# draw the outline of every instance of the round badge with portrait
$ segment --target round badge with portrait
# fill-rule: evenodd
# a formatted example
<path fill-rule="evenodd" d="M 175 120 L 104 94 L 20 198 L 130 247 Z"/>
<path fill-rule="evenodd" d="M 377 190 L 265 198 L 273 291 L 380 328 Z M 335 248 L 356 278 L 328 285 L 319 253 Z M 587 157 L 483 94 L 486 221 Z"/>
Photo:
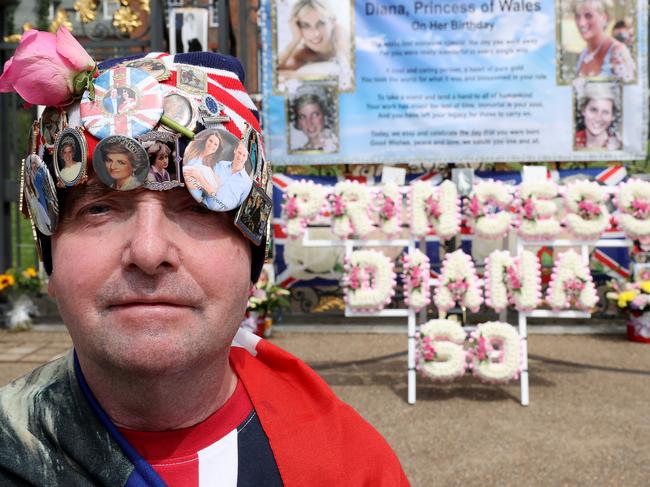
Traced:
<path fill-rule="evenodd" d="M 149 171 L 149 159 L 145 150 L 139 142 L 129 137 L 118 135 L 103 138 L 93 151 L 93 167 L 96 175 L 104 184 L 116 190 L 125 191 L 136 189 L 143 185 Z"/>
<path fill-rule="evenodd" d="M 194 199 L 213 211 L 229 211 L 240 206 L 251 191 L 253 174 L 246 144 L 224 129 L 206 129 L 197 134 L 185 150 L 182 170 L 184 181 Z"/>
<path fill-rule="evenodd" d="M 164 95 L 163 106 L 163 114 L 169 119 L 188 129 L 190 131 L 194 131 L 199 115 L 199 111 L 196 103 L 191 97 L 186 94 L 181 93 L 173 88 L 166 85 L 162 85 Z M 161 124 L 158 128 L 161 130 L 177 133 L 175 131 Z"/>
<path fill-rule="evenodd" d="M 54 147 L 54 162 L 53 166 L 58 180 L 57 185 L 61 187 L 66 186 L 74 186 L 85 181 L 86 177 L 87 145 L 85 138 L 81 132 L 74 128 L 66 128 L 59 134 Z"/>
<path fill-rule="evenodd" d="M 146 72 L 139 69 L 117 66 L 103 73 L 94 81 L 95 97 L 91 101 L 89 91 L 85 92 L 81 100 L 80 109 L 81 120 L 86 129 L 97 138 L 102 139 L 111 135 L 121 135 L 132 137 L 143 134 L 151 130 L 158 123 L 163 112 L 163 91 L 157 80 Z"/>
<path fill-rule="evenodd" d="M 57 228 L 59 215 L 58 202 L 54 182 L 45 164 L 37 154 L 31 154 L 24 159 L 23 180 L 23 194 L 32 220 L 37 229 L 46 236 L 51 236 Z"/>

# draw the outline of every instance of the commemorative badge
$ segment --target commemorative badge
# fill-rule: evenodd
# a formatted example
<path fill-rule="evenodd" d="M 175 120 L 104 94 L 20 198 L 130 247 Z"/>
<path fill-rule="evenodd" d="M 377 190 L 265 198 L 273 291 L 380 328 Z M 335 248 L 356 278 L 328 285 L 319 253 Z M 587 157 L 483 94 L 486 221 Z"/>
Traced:
<path fill-rule="evenodd" d="M 164 97 L 163 102 L 163 114 L 165 118 L 180 126 L 190 132 L 194 132 L 199 116 L 199 110 L 194 100 L 189 96 L 180 92 L 172 87 L 166 85 L 162 85 Z M 165 125 L 164 121 L 162 121 L 158 128 L 170 132 L 176 132 L 173 127 Z"/>
<path fill-rule="evenodd" d="M 161 191 L 184 185 L 180 182 L 180 163 L 181 159 L 179 156 L 179 135 L 160 131 L 152 131 L 137 138 L 147 153 L 149 160 L 149 170 L 143 186 L 148 189 Z"/>
<path fill-rule="evenodd" d="M 143 58 L 133 60 L 122 63 L 123 66 L 130 68 L 134 68 L 142 70 L 148 73 L 159 81 L 163 81 L 169 79 L 171 73 L 163 60 L 154 58 L 143 57 Z"/>
<path fill-rule="evenodd" d="M 95 91 L 95 100 L 90 100 L 89 91 L 85 92 L 81 100 L 80 109 L 81 122 L 89 132 L 100 139 L 113 135 L 120 135 L 132 137 L 146 133 L 157 125 L 163 112 L 163 91 L 157 80 L 146 72 L 139 69 L 118 66 L 103 73 L 94 81 Z"/>
<path fill-rule="evenodd" d="M 237 212 L 234 222 L 237 227 L 256 245 L 260 245 L 266 232 L 272 207 L 272 203 L 271 199 L 259 185 L 253 184 L 252 189 L 248 196 Z"/>
<path fill-rule="evenodd" d="M 179 88 L 191 93 L 203 95 L 207 92 L 208 81 L 207 80 L 207 73 L 203 70 L 199 68 L 180 64 L 177 67 L 177 71 L 176 86 Z"/>
<path fill-rule="evenodd" d="M 54 171 L 57 177 L 57 187 L 70 187 L 87 181 L 87 155 L 88 149 L 85 137 L 82 132 L 83 128 L 65 128 L 60 133 L 54 145 L 54 158 L 53 165 Z"/>
<path fill-rule="evenodd" d="M 226 123 L 230 121 L 230 117 L 226 115 L 222 115 L 222 111 L 225 109 L 224 105 L 218 102 L 215 97 L 209 94 L 204 94 L 199 105 L 199 109 L 203 122 L 206 127 L 212 127 L 216 124 Z"/>
<path fill-rule="evenodd" d="M 50 237 L 57 229 L 59 214 L 58 201 L 54 182 L 50 173 L 42 159 L 36 154 L 32 153 L 26 157 L 23 163 L 23 193 L 30 217 L 38 230 L 43 234 Z"/>
<path fill-rule="evenodd" d="M 120 135 L 112 135 L 102 139 L 94 150 L 92 159 L 94 171 L 98 178 L 107 186 L 120 191 L 126 191 L 136 189 L 143 185 L 149 172 L 149 158 L 143 146 L 137 141 L 129 137 Z"/>
<path fill-rule="evenodd" d="M 197 201 L 213 211 L 228 211 L 239 207 L 245 200 L 251 191 L 253 172 L 246 147 L 243 142 L 238 139 L 225 129 L 214 129 L 210 128 L 199 132 L 185 150 L 183 157 L 183 180 L 193 198 Z"/>

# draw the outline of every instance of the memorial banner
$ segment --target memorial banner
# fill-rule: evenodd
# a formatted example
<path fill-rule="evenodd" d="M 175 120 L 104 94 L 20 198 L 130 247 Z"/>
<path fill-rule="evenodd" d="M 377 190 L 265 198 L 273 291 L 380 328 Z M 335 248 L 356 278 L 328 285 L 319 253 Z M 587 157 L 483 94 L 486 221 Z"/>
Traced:
<path fill-rule="evenodd" d="M 442 1 L 263 0 L 262 7 L 264 123 L 267 149 L 274 164 L 390 163 L 405 162 L 493 162 L 633 160 L 646 158 L 648 135 L 647 1 L 637 0 L 452 0 Z"/>

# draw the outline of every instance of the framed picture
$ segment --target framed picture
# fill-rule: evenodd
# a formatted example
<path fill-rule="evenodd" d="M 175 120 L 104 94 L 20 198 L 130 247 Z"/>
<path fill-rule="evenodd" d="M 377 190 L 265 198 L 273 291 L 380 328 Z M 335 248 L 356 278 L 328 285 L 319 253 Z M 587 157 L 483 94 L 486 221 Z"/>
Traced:
<path fill-rule="evenodd" d="M 615 80 L 607 81 L 576 79 L 573 84 L 574 106 L 574 151 L 611 151 L 622 150 L 622 119 L 623 93 L 622 84 Z"/>
<path fill-rule="evenodd" d="M 166 190 L 183 185 L 180 180 L 180 164 L 178 134 L 160 131 L 152 131 L 137 137 L 137 139 L 143 146 L 149 158 L 149 170 L 143 185 L 145 188 L 153 190 Z"/>
<path fill-rule="evenodd" d="M 272 203 L 271 199 L 262 188 L 254 184 L 250 193 L 245 201 L 238 210 L 234 223 L 247 237 L 257 245 L 260 245 L 267 228 L 267 225 L 272 207 Z"/>
<path fill-rule="evenodd" d="M 207 8 L 176 8 L 169 11 L 169 53 L 174 54 L 208 50 L 208 42 L 209 12 Z"/>
<path fill-rule="evenodd" d="M 332 77 L 338 79 L 338 87 L 340 92 L 353 92 L 355 87 L 354 14 L 354 0 L 321 0 L 317 1 L 305 0 L 272 0 L 272 7 L 274 94 L 285 94 L 289 80 L 298 79 Z"/>
<path fill-rule="evenodd" d="M 87 152 L 88 152 L 86 140 L 82 133 L 74 128 L 67 128 L 62 130 L 57 139 L 54 148 L 54 169 L 58 180 L 57 183 L 58 187 L 71 186 L 84 182 L 87 178 L 86 172 L 87 166 Z"/>
<path fill-rule="evenodd" d="M 287 92 L 286 105 L 287 146 L 289 153 L 335 153 L 339 151 L 338 120 L 339 109 L 337 85 L 336 80 L 324 80 L 304 80 Z"/>

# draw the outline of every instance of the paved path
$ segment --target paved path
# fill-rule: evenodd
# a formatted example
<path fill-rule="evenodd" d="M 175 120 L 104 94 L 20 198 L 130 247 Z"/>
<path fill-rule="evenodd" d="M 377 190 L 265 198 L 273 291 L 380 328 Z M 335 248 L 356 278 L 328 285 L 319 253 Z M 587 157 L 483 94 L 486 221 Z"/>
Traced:
<path fill-rule="evenodd" d="M 384 435 L 398 454 L 413 486 L 648 486 L 650 482 L 650 345 L 630 343 L 622 335 L 531 335 L 529 340 L 530 366 L 530 407 L 520 406 L 518 381 L 506 386 L 484 385 L 470 377 L 444 385 L 418 378 L 417 403 L 409 406 L 406 401 L 406 338 L 400 334 L 374 334 L 277 332 L 272 340 L 310 363 L 344 400 L 350 403 Z M 70 344 L 66 332 L 33 332 L 12 334 L 0 330 L 0 383 L 4 383 L 63 352 Z"/>

